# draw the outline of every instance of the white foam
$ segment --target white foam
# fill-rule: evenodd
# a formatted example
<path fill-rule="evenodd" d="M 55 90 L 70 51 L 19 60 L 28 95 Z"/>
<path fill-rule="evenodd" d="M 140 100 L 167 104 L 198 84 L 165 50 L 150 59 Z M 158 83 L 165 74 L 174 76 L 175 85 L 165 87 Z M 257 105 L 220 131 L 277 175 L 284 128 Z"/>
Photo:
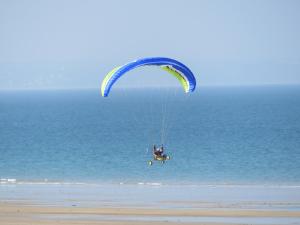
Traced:
<path fill-rule="evenodd" d="M 14 183 L 18 182 L 17 181 L 16 179 L 12 178 L 1 178 L 0 181 L 1 184 Z"/>
<path fill-rule="evenodd" d="M 224 188 L 229 189 L 233 188 L 244 189 L 250 188 L 265 189 L 272 188 L 281 189 L 279 188 L 285 189 L 289 188 L 290 189 L 300 189 L 300 184 L 245 184 L 223 183 L 172 183 L 150 182 L 145 182 L 141 181 L 133 182 L 128 182 L 124 181 L 118 182 L 102 182 L 104 183 L 98 182 L 82 182 L 74 181 L 74 182 L 55 180 L 50 180 L 46 178 L 38 180 L 18 180 L 15 178 L 0 178 L 0 184 L 27 184 L 50 185 L 101 185 L 99 186 L 106 185 L 113 185 L 115 184 L 127 186 L 127 185 L 132 186 L 132 185 L 145 186 L 163 186 L 182 187 L 205 188 L 215 189 L 218 188 Z"/>
<path fill-rule="evenodd" d="M 147 185 L 158 186 L 162 185 L 162 183 L 146 183 Z"/>

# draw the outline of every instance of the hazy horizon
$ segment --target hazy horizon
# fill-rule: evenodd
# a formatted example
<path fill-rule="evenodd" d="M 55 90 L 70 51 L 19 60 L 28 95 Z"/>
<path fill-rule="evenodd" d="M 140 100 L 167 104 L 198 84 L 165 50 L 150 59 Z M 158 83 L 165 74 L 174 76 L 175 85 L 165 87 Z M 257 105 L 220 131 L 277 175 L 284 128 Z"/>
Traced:
<path fill-rule="evenodd" d="M 300 1 L 283 1 L 162 1 L 143 2 L 134 0 L 92 1 L 7 1 L 1 0 L 0 8 L 0 89 L 52 89 L 99 88 L 102 78 L 114 67 L 142 57 L 163 56 L 177 59 L 187 65 L 195 75 L 199 86 L 228 86 L 244 85 L 248 86 L 265 85 L 283 85 L 300 84 L 300 31 L 298 27 L 300 20 Z M 139 68 L 121 79 L 115 87 L 177 86 L 176 80 L 158 69 L 150 68 Z"/>

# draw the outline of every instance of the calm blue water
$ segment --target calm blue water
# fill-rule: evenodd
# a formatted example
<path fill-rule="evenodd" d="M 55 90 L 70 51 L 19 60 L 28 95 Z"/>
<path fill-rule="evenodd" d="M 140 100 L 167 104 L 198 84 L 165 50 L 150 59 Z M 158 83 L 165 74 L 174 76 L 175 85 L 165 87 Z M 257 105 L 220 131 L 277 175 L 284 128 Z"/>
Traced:
<path fill-rule="evenodd" d="M 182 90 L 168 89 L 150 89 L 114 90 L 109 98 L 100 97 L 98 90 L 64 91 L 0 91 L 0 178 L 13 178 L 19 180 L 41 180 L 75 182 L 121 182 L 128 183 L 147 182 L 212 184 L 225 183 L 250 184 L 300 184 L 300 86 L 270 87 L 224 87 L 198 88 L 198 91 L 188 96 L 183 94 Z M 153 144 L 165 143 L 167 152 L 173 158 L 165 164 L 155 163 L 150 167 L 147 163 L 152 154 L 146 150 Z"/>

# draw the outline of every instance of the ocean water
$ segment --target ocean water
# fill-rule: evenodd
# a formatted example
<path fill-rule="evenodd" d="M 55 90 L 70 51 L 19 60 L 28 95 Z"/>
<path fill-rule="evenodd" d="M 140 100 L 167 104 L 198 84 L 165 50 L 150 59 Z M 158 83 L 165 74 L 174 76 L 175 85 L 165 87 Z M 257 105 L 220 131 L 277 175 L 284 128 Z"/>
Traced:
<path fill-rule="evenodd" d="M 300 185 L 300 86 L 261 86 L 259 87 L 199 87 L 195 93 L 186 96 L 181 90 L 171 88 L 153 89 L 114 89 L 109 98 L 102 98 L 97 90 L 59 90 L 37 91 L 0 91 L 0 178 L 2 183 L 17 182 L 61 182 L 151 184 L 284 184 Z M 147 161 L 151 159 L 151 145 L 165 144 L 166 153 L 172 158 L 164 164 L 156 162 L 150 167 Z"/>

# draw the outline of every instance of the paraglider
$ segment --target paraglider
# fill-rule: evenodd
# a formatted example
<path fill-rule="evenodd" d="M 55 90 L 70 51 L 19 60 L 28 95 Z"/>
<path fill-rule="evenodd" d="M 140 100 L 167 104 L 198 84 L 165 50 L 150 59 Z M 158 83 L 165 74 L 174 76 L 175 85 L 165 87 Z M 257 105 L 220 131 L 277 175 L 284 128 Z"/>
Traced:
<path fill-rule="evenodd" d="M 173 59 L 161 57 L 153 57 L 147 58 L 139 59 L 121 66 L 116 67 L 107 74 L 103 80 L 101 86 L 101 93 L 103 97 L 107 97 L 112 87 L 117 80 L 129 71 L 142 66 L 159 66 L 163 69 L 171 74 L 176 77 L 181 84 L 183 88 L 186 93 L 193 92 L 196 87 L 196 80 L 193 74 L 189 68 L 180 62 Z"/>
<path fill-rule="evenodd" d="M 162 144 L 161 147 L 157 148 L 155 144 L 153 147 L 153 160 L 162 161 L 160 162 L 165 163 L 166 160 L 170 160 L 170 156 L 165 154 L 164 153 L 164 147 Z M 148 162 L 149 165 L 152 165 L 154 161 L 150 160 Z"/>
<path fill-rule="evenodd" d="M 144 58 L 133 61 L 121 66 L 116 67 L 109 72 L 104 78 L 101 85 L 101 95 L 107 98 L 113 86 L 119 78 L 123 76 L 128 72 L 136 68 L 144 66 L 158 66 L 167 72 L 175 77 L 179 82 L 184 90 L 185 93 L 189 93 L 194 91 L 196 87 L 196 80 L 191 70 L 186 66 L 182 63 L 176 60 L 170 58 L 162 57 L 150 57 L 148 58 Z M 164 148 L 162 144 L 160 148 L 158 148 L 154 144 L 153 151 L 153 160 L 157 161 L 161 161 L 163 163 L 171 157 L 165 154 L 164 153 Z M 152 165 L 153 161 L 149 160 L 149 165 Z"/>

